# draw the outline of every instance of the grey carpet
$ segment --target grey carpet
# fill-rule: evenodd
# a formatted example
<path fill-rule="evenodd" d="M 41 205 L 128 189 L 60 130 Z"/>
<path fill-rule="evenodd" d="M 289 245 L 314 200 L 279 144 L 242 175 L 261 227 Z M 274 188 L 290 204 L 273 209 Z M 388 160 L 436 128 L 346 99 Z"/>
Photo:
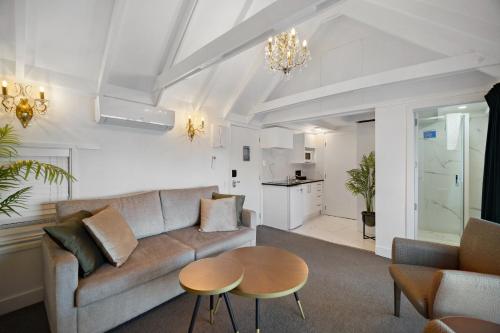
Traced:
<path fill-rule="evenodd" d="M 275 246 L 286 249 L 304 258 L 310 268 L 310 275 L 307 285 L 299 292 L 304 308 L 306 320 L 301 319 L 293 296 L 261 302 L 261 332 L 384 332 L 421 332 L 426 321 L 412 307 L 403 296 L 400 319 L 392 315 L 393 298 L 392 281 L 388 272 L 389 261 L 366 251 L 338 245 L 266 227 L 259 227 L 257 235 L 258 244 Z M 196 296 L 184 294 L 114 329 L 113 332 L 186 332 L 188 327 Z M 48 326 L 43 305 L 40 303 L 0 317 L 0 332 L 48 332 Z M 223 305 L 217 314 L 215 326 L 208 323 L 208 298 L 202 300 L 198 319 L 196 323 L 195 332 L 232 332 L 226 309 Z M 254 332 L 254 304 L 252 300 L 230 295 L 240 332 Z"/>

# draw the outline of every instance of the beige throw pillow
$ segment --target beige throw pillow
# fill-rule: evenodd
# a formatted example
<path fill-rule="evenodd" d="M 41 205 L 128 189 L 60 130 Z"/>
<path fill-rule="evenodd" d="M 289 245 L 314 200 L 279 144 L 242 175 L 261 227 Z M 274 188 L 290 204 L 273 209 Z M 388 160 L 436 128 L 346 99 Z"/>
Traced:
<path fill-rule="evenodd" d="M 115 209 L 111 207 L 108 207 L 91 217 L 82 220 L 85 226 L 92 236 L 106 257 L 114 266 L 119 267 L 123 265 L 133 251 L 137 246 L 138 242 L 129 226 L 121 214 Z"/>
<path fill-rule="evenodd" d="M 204 232 L 229 231 L 238 230 L 236 214 L 236 206 L 235 197 L 215 200 L 209 199 L 201 199 L 200 224 L 200 230 Z"/>

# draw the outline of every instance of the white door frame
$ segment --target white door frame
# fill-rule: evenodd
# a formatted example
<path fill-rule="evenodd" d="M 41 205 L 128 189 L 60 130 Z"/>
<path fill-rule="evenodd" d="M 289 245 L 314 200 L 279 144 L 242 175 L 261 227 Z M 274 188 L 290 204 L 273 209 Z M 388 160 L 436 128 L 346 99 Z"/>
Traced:
<path fill-rule="evenodd" d="M 418 227 L 418 218 L 415 207 L 418 202 L 417 190 L 418 176 L 416 172 L 416 140 L 415 111 L 418 109 L 440 106 L 466 104 L 484 101 L 484 96 L 488 91 L 485 89 L 480 89 L 474 92 L 468 92 L 460 94 L 456 94 L 439 97 L 434 97 L 408 103 L 405 107 L 407 124 L 407 139 L 406 188 L 406 237 L 410 239 L 416 239 L 416 231 Z"/>
<path fill-rule="evenodd" d="M 246 129 L 256 131 L 258 136 L 258 145 L 255 149 L 255 152 L 251 156 L 251 158 L 256 158 L 256 166 L 257 164 L 259 169 L 258 172 L 258 193 L 257 191 L 259 206 L 259 210 L 260 211 L 256 212 L 257 222 L 258 225 L 262 224 L 263 195 L 262 187 L 261 183 L 262 175 L 262 152 L 260 146 L 260 128 L 251 125 L 247 126 L 243 124 L 231 123 L 229 136 L 231 140 L 229 144 L 229 153 L 228 184 L 229 193 L 231 193 L 232 187 L 232 177 L 231 173 L 232 167 L 232 159 L 231 155 L 232 151 L 232 141 L 233 127 L 237 127 Z"/>

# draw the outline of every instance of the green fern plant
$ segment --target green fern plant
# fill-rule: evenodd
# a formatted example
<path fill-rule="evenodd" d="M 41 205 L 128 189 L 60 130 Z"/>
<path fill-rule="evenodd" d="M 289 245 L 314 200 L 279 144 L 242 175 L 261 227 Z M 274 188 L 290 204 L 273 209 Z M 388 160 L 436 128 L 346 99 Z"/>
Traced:
<path fill-rule="evenodd" d="M 32 174 L 36 180 L 42 180 L 46 183 L 60 183 L 64 180 L 73 181 L 77 180 L 72 175 L 62 168 L 49 164 L 40 162 L 35 160 L 18 160 L 11 162 L 10 161 L 16 158 L 18 154 L 16 147 L 21 144 L 21 140 L 11 125 L 6 125 L 0 128 L 0 158 L 3 162 L 0 162 L 0 214 L 11 216 L 15 214 L 20 215 L 20 210 L 27 208 L 30 187 L 19 188 L 23 180 L 27 180 Z M 5 192 L 10 193 L 5 197 Z"/>
<path fill-rule="evenodd" d="M 361 195 L 365 199 L 366 207 L 366 212 L 373 212 L 373 208 L 375 193 L 375 155 L 372 151 L 368 156 L 364 155 L 358 169 L 354 169 L 347 171 L 349 177 L 345 184 L 347 189 L 355 195 Z"/>

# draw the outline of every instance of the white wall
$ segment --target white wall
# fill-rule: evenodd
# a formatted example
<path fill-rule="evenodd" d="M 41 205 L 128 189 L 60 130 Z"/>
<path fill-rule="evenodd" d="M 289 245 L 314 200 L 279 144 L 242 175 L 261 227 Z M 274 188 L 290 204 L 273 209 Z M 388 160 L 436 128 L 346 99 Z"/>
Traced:
<path fill-rule="evenodd" d="M 414 208 L 415 198 L 415 138 L 414 113 L 415 109 L 439 106 L 463 104 L 485 100 L 484 96 L 490 87 L 480 87 L 464 91 L 457 91 L 438 95 L 424 96 L 386 106 L 375 108 L 375 139 L 376 173 L 377 190 L 375 203 L 376 217 L 376 254 L 390 258 L 393 237 L 415 238 L 415 229 L 416 225 Z"/>
<path fill-rule="evenodd" d="M 375 151 L 375 122 L 367 122 L 363 123 L 358 123 L 356 128 L 357 136 L 357 160 L 358 164 L 361 162 L 363 155 L 368 155 L 370 152 Z M 366 210 L 366 206 L 364 198 L 358 196 L 357 201 L 357 208 L 358 230 L 362 230 L 362 219 L 361 212 Z M 373 235 L 375 231 L 373 227 L 366 227 L 366 233 L 369 235 Z"/>
<path fill-rule="evenodd" d="M 326 177 L 324 185 L 324 202 L 326 206 L 325 213 L 329 215 L 352 219 L 356 219 L 357 213 L 357 198 L 345 188 L 345 183 L 349 177 L 346 171 L 357 167 L 357 135 L 355 126 L 349 126 L 325 134 L 326 143 L 325 154 L 325 171 Z"/>
<path fill-rule="evenodd" d="M 390 107 L 380 108 L 375 109 L 375 145 L 376 167 L 376 196 L 375 200 L 376 222 L 376 254 L 387 257 L 391 257 L 391 246 L 393 237 L 405 237 L 406 233 L 405 217 L 406 213 L 406 130 L 407 125 L 405 104 Z"/>
<path fill-rule="evenodd" d="M 185 125 L 188 113 L 181 109 L 176 110 L 176 124 L 174 129 L 168 132 L 159 132 L 100 125 L 96 124 L 93 119 L 94 103 L 92 98 L 62 89 L 52 89 L 46 93 L 51 103 L 47 118 L 36 121 L 27 129 L 23 129 L 16 119 L 13 124 L 25 142 L 36 142 L 78 144 L 90 144 L 98 146 L 97 150 L 79 149 L 76 168 L 78 181 L 75 185 L 75 197 L 97 197 L 151 189 L 192 187 L 203 185 L 218 185 L 221 191 L 228 191 L 228 149 L 214 149 L 210 147 L 209 132 L 190 143 L 185 136 Z M 0 314 L 4 313 L 40 300 L 42 296 L 41 254 L 38 243 L 21 244 L 8 252 L 2 251 L 2 230 L 0 230 L 0 274 L 2 282 L 0 286 Z M 203 115 L 208 124 L 219 121 L 212 119 L 207 115 Z M 212 155 L 216 156 L 215 168 L 211 168 Z M 4 124 L 8 119 L 2 116 L 0 124 Z"/>

